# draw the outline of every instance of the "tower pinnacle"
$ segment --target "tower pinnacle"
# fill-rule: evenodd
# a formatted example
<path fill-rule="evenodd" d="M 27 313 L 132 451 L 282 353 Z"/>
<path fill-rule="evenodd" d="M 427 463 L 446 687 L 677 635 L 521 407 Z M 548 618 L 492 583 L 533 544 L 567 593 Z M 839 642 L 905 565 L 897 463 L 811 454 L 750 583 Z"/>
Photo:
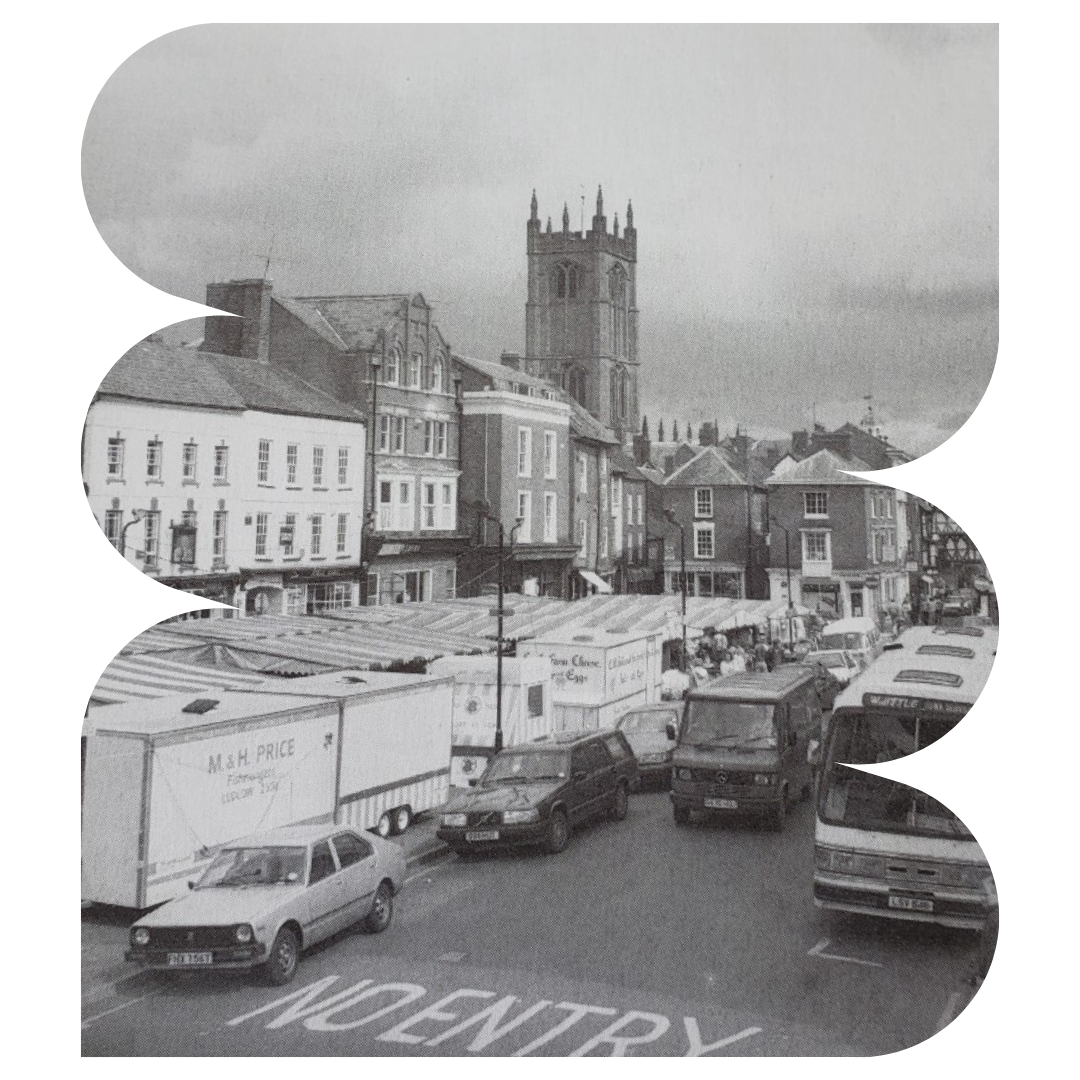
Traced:
<path fill-rule="evenodd" d="M 568 206 L 564 201 L 564 206 L 562 218 L 562 230 L 564 234 L 569 232 L 569 217 Z"/>
<path fill-rule="evenodd" d="M 603 205 L 602 186 L 598 186 L 598 190 L 596 204 L 596 217 L 603 217 Z"/>
<path fill-rule="evenodd" d="M 631 230 L 634 228 L 633 221 L 633 215 L 632 202 L 628 201 L 626 216 L 626 226 L 627 230 Z"/>
<path fill-rule="evenodd" d="M 533 189 L 532 194 L 530 208 L 530 221 L 538 221 L 538 203 L 535 189 Z"/>

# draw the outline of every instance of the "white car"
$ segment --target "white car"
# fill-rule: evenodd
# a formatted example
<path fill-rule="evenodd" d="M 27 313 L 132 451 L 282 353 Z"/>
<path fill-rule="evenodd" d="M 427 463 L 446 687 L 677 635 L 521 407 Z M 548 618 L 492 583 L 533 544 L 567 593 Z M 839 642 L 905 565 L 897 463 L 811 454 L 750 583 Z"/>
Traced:
<path fill-rule="evenodd" d="M 282 985 L 294 978 L 301 951 L 358 922 L 370 933 L 382 932 L 391 922 L 394 898 L 404 885 L 406 861 L 403 850 L 392 842 L 329 823 L 281 828 L 243 838 L 224 846 L 188 894 L 168 902 L 137 921 L 130 930 L 126 959 L 155 969 L 170 970 L 260 968 L 272 985 Z"/>
<path fill-rule="evenodd" d="M 801 661 L 805 664 L 816 664 L 821 666 L 831 674 L 844 686 L 848 685 L 851 681 L 861 670 L 858 661 L 845 650 L 810 651 Z"/>

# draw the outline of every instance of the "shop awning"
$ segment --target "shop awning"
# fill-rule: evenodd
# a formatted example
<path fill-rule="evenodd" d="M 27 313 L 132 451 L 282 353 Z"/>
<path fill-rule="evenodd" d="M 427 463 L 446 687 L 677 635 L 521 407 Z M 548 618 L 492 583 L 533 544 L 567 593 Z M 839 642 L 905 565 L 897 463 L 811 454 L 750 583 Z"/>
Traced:
<path fill-rule="evenodd" d="M 579 569 L 578 572 L 583 579 L 596 588 L 597 592 L 603 594 L 608 594 L 612 593 L 612 586 L 605 581 L 593 572 Z"/>

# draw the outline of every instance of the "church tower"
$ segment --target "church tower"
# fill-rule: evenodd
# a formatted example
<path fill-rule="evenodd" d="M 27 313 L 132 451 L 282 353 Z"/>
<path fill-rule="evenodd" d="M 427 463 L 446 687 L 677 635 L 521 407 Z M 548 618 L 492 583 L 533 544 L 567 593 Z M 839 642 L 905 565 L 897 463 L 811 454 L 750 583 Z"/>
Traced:
<path fill-rule="evenodd" d="M 527 228 L 528 296 L 526 307 L 526 364 L 530 372 L 560 385 L 599 421 L 627 438 L 639 430 L 636 282 L 636 241 L 632 205 L 627 206 L 625 230 L 621 236 L 617 213 L 610 233 L 604 213 L 602 190 L 598 190 L 591 230 L 571 232 L 568 207 L 564 204 L 560 230 L 553 231 L 550 217 L 542 230 L 534 191 Z"/>

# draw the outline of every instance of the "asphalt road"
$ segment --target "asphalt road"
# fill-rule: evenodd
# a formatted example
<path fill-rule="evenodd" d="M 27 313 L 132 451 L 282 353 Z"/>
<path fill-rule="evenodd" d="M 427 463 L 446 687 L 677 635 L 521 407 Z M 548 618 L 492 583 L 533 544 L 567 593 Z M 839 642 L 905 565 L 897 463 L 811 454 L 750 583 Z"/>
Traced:
<path fill-rule="evenodd" d="M 399 897 L 391 929 L 379 936 L 346 933 L 306 955 L 293 985 L 275 990 L 244 974 L 147 975 L 122 983 L 111 996 L 83 1003 L 83 1050 L 85 1055 L 612 1055 L 876 1055 L 907 1048 L 931 1036 L 952 1008 L 974 939 L 960 931 L 827 916 L 813 908 L 811 892 L 813 814 L 807 803 L 797 807 L 781 835 L 747 824 L 675 826 L 666 793 L 635 796 L 626 822 L 603 822 L 577 833 L 561 856 L 516 853 L 450 860 L 419 871 Z"/>

